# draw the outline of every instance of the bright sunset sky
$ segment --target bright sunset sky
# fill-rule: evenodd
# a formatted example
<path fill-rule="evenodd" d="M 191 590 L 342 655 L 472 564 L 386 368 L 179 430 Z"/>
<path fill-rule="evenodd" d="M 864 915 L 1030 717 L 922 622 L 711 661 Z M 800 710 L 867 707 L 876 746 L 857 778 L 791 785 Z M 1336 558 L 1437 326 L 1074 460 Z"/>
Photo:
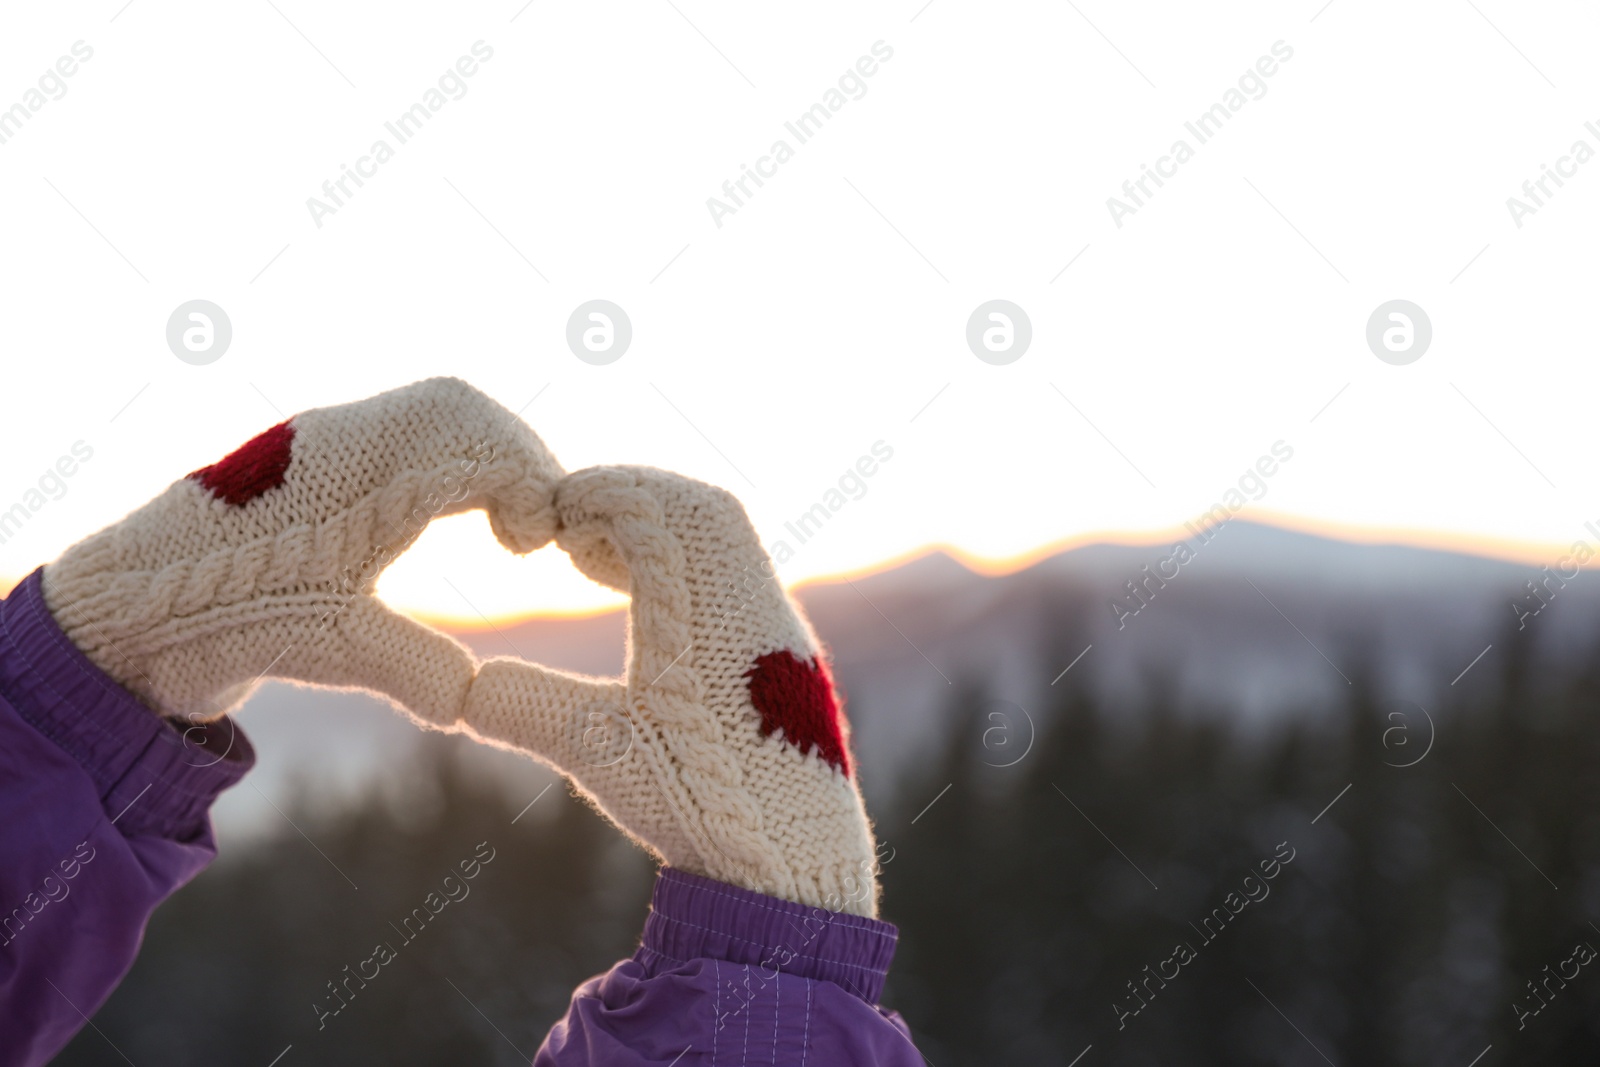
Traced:
<path fill-rule="evenodd" d="M 0 151 L 0 193 L 11 206 L 0 272 L 5 300 L 0 512 L 13 506 L 80 440 L 95 454 L 0 552 L 0 579 L 15 579 L 288 414 L 442 373 L 463 377 L 527 419 L 569 470 L 610 461 L 668 466 L 739 493 L 769 546 L 880 440 L 894 455 L 781 570 L 786 581 L 864 570 L 938 544 L 998 566 L 1074 539 L 1162 539 L 1215 503 L 1279 440 L 1294 450 L 1242 514 L 1308 529 L 1509 553 L 1539 567 L 1600 519 L 1590 436 L 1600 375 L 1592 338 L 1600 163 L 1588 164 L 1518 227 L 1505 202 L 1587 133 L 1579 100 L 1600 98 L 1581 32 L 1515 24 L 1560 93 L 1473 15 L 1393 10 L 1388 34 L 1332 9 L 1316 20 L 1264 2 L 1225 12 L 1176 8 L 1159 40 L 1110 7 L 1101 24 L 1121 56 L 1063 7 L 1057 33 L 955 5 L 917 17 L 848 5 L 794 25 L 781 54 L 729 23 L 707 49 L 667 4 L 637 11 L 650 32 L 616 37 L 598 10 L 535 7 L 515 22 L 488 8 L 437 9 L 380 30 L 330 10 L 307 29 L 357 89 L 308 48 L 247 49 L 197 5 L 181 31 L 128 14 L 87 25 L 66 8 L 20 11 L 28 30 L 0 38 L 0 70 L 41 71 L 82 37 L 96 54 Z M 383 595 L 407 611 L 466 622 L 616 604 L 550 550 L 516 561 L 474 516 L 441 522 L 382 579 Z M 306 205 L 480 39 L 495 57 L 333 215 L 313 220 Z M 1281 40 L 1294 55 L 1133 214 L 1114 220 L 1107 206 Z M 706 207 L 881 40 L 894 55 L 730 217 Z M 208 367 L 179 362 L 163 335 L 173 308 L 196 297 L 221 304 L 234 326 L 231 349 Z M 618 302 L 633 320 L 632 348 L 605 367 L 579 361 L 565 344 L 568 315 L 595 297 Z M 1405 367 L 1381 362 L 1366 345 L 1368 316 L 1392 299 L 1415 301 L 1432 319 L 1432 347 Z M 1008 366 L 979 361 L 964 336 L 973 309 L 998 297 L 1026 309 L 1032 347 Z M 275 93 L 232 99 L 187 91 L 209 79 L 272 83 Z M 289 33 L 268 7 L 258 32 Z M 1455 105 L 1405 113 L 1445 94 Z M 609 40 L 597 51 L 557 42 Z M 581 87 L 582 109 L 558 105 Z"/>

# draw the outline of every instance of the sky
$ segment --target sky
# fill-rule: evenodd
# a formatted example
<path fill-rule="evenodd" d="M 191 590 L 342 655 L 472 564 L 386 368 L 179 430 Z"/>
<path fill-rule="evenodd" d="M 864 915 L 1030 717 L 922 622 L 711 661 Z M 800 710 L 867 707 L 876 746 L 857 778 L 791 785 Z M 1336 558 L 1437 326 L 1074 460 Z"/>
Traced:
<path fill-rule="evenodd" d="M 1600 14 L 1573 4 L 1542 10 L 1422 2 L 1376 15 L 1356 0 L 1150 11 L 1100 4 L 1025 12 L 934 3 L 822 5 L 794 13 L 644 2 L 600 9 L 514 2 L 395 9 L 393 18 L 289 4 L 228 18 L 204 5 L 110 2 L 16 12 L 0 46 L 0 106 L 29 110 L 0 146 L 0 195 L 10 207 L 0 265 L 7 347 L 0 368 L 0 512 L 21 503 L 75 446 L 93 451 L 0 548 L 0 582 L 14 580 L 287 415 L 443 373 L 463 377 L 524 417 L 569 471 L 604 462 L 663 466 L 727 487 L 743 499 L 765 543 L 788 540 L 787 582 L 870 570 L 939 545 L 994 571 L 1088 539 L 1169 540 L 1237 488 L 1241 515 L 1317 532 L 1501 554 L 1543 567 L 1600 521 L 1592 474 L 1594 233 L 1600 204 L 1600 135 L 1588 129 L 1598 74 L 1582 47 Z M 554 547 L 517 560 L 472 515 L 438 522 L 379 585 L 402 610 L 456 624 L 602 609 L 619 599 L 579 577 Z M 203 366 L 178 358 L 166 333 L 175 309 L 210 300 L 232 326 L 228 348 Z M 594 299 L 621 306 L 633 330 L 627 350 L 601 364 L 568 346 L 568 319 Z M 785 530 L 876 449 L 891 452 L 803 545 Z M 986 351 L 991 300 L 1022 309 L 1031 335 L 1025 350 Z M 1432 340 L 1380 353 L 1391 301 L 1422 309 Z M 430 99 L 439 106 L 404 141 L 386 126 Z M 322 188 L 350 167 L 369 174 L 335 200 Z"/>

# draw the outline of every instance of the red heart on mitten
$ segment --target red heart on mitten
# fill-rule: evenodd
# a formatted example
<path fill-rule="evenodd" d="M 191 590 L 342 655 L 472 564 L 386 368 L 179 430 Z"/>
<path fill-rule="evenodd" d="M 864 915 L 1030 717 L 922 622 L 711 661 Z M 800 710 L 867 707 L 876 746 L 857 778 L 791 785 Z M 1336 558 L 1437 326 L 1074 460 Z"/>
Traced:
<path fill-rule="evenodd" d="M 187 476 L 198 481 L 216 497 L 233 506 L 241 506 L 284 484 L 290 461 L 295 430 L 291 421 L 285 421 L 260 434 L 218 462 L 195 471 Z"/>
<path fill-rule="evenodd" d="M 832 680 L 822 659 L 802 660 L 787 649 L 759 656 L 754 667 L 746 673 L 750 686 L 751 701 L 761 716 L 764 737 L 780 730 L 788 742 L 806 753 L 815 746 L 821 758 L 848 776 L 851 770 L 841 728 L 842 719 Z"/>

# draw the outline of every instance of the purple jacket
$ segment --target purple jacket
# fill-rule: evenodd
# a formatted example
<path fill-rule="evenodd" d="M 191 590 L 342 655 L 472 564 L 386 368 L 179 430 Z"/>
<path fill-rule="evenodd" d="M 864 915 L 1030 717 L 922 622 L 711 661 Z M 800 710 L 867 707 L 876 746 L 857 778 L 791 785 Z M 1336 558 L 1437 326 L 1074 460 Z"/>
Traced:
<path fill-rule="evenodd" d="M 254 751 L 231 719 L 185 732 L 155 715 L 96 668 L 64 636 L 43 603 L 37 570 L 0 603 L 0 1067 L 44 1064 L 87 1022 L 133 963 L 149 914 L 210 862 L 216 852 L 208 814 L 215 797 L 253 767 Z M 891 924 L 804 906 L 669 869 L 661 873 L 638 952 L 576 990 L 567 1017 L 552 1030 L 534 1060 L 539 1067 L 783 1065 L 922 1065 L 900 1017 L 876 1006 L 898 935 Z"/>

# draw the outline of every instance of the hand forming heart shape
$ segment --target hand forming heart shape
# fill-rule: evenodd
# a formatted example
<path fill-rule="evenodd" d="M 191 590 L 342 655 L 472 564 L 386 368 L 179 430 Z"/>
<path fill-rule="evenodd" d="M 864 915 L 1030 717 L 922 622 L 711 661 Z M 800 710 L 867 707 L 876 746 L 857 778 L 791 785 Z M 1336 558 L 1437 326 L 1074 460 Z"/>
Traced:
<path fill-rule="evenodd" d="M 600 467 L 566 476 L 542 442 L 516 416 L 458 379 L 432 379 L 351 404 L 308 411 L 270 429 L 221 461 L 190 474 L 122 521 L 80 542 L 43 570 L 45 601 L 65 633 L 99 668 L 161 713 L 196 723 L 221 716 L 267 676 L 381 692 L 428 726 L 461 730 L 528 753 L 567 774 L 617 824 L 668 863 L 696 874 L 835 911 L 875 915 L 877 894 L 873 838 L 852 772 L 845 722 L 820 644 L 782 587 L 738 500 L 722 489 L 647 467 Z M 516 659 L 477 660 L 460 642 L 385 607 L 372 593 L 376 578 L 436 516 L 483 508 L 501 544 L 523 554 L 556 540 L 585 574 L 631 595 L 629 668 L 622 680 L 582 678 Z M 606 740 L 619 729 L 627 734 L 621 751 Z"/>

